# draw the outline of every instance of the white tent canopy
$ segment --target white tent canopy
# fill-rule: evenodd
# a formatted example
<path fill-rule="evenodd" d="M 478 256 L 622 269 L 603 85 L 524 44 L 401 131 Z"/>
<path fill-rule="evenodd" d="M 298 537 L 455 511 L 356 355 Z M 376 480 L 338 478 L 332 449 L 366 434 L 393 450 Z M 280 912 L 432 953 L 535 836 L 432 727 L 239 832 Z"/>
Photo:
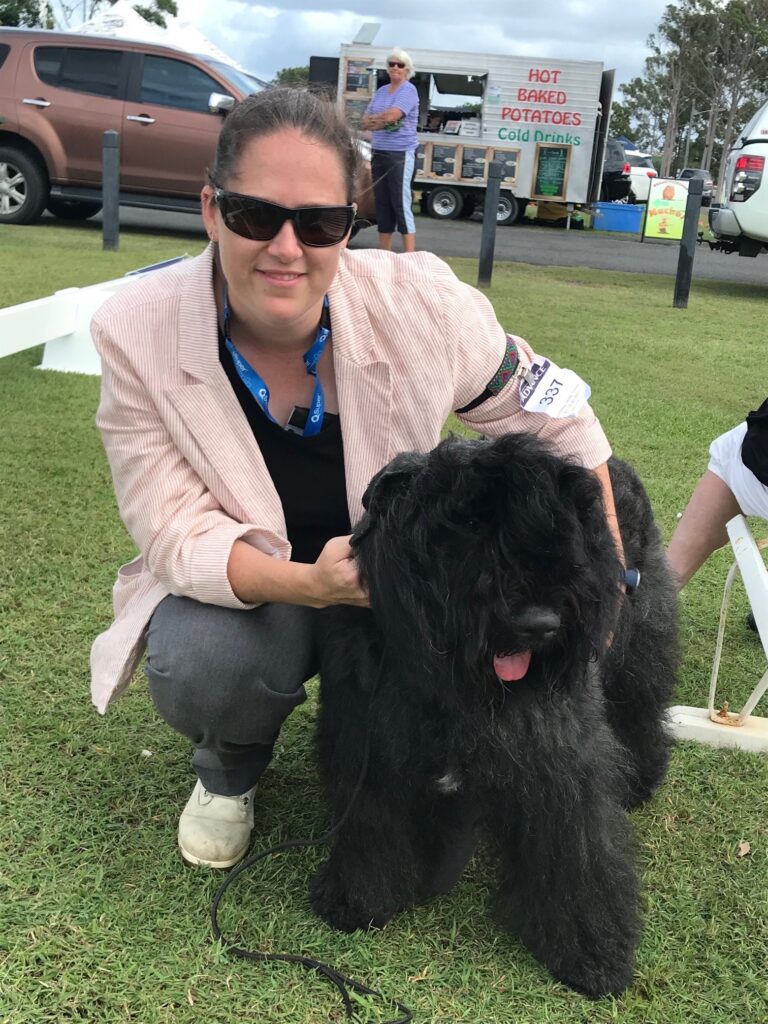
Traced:
<path fill-rule="evenodd" d="M 217 47 L 198 29 L 188 22 L 166 15 L 167 29 L 147 21 L 134 9 L 133 0 L 119 0 L 113 5 L 99 8 L 90 20 L 69 30 L 76 33 L 105 36 L 174 46 L 191 53 L 208 57 L 244 70 L 237 62 Z"/>

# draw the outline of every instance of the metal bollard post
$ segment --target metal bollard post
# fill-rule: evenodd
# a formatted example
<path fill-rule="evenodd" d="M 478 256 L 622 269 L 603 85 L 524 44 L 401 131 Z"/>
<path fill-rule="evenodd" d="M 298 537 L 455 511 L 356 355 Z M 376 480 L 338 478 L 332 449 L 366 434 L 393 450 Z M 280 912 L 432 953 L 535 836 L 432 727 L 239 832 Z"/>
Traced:
<path fill-rule="evenodd" d="M 698 225 L 701 206 L 703 182 L 701 178 L 695 177 L 689 180 L 688 192 L 682 238 L 680 242 L 680 247 L 673 302 L 673 308 L 687 308 L 692 275 L 693 262 L 698 233 Z"/>
<path fill-rule="evenodd" d="M 102 218 L 102 248 L 106 251 L 117 251 L 119 247 L 119 209 L 120 145 L 119 133 L 113 130 L 106 130 L 103 134 L 103 151 L 102 196 L 103 205 Z"/>
<path fill-rule="evenodd" d="M 499 161 L 492 161 L 489 166 L 484 206 L 480 250 L 478 278 L 478 287 L 488 287 L 491 282 L 497 224 L 497 213 L 501 179 L 504 165 Z"/>

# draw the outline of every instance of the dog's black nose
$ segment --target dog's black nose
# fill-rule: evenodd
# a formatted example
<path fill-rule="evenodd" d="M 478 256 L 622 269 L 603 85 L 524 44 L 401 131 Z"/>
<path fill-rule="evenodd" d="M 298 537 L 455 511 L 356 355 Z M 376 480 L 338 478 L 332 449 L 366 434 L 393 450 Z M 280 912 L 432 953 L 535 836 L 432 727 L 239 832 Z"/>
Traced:
<path fill-rule="evenodd" d="M 516 618 L 516 626 L 522 635 L 534 642 L 548 642 L 554 638 L 561 625 L 560 615 L 551 608 L 540 606 L 530 606 Z"/>

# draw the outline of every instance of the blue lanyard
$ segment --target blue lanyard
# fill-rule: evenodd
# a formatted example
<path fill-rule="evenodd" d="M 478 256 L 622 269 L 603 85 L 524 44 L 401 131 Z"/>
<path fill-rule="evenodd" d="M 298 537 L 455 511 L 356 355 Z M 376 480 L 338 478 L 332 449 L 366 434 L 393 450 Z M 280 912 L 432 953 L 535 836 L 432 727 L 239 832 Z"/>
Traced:
<path fill-rule="evenodd" d="M 329 304 L 327 294 L 323 301 L 323 311 L 314 342 L 303 356 L 307 374 L 315 378 L 315 384 L 312 402 L 302 436 L 315 436 L 321 431 L 324 415 L 324 395 L 322 385 L 317 373 L 317 367 L 331 333 L 329 323 Z M 228 301 L 228 291 L 225 283 L 223 296 L 224 332 L 225 345 L 231 356 L 238 375 L 269 420 L 279 425 L 268 409 L 270 394 L 267 384 L 254 368 L 242 357 L 230 339 L 230 309 Z"/>

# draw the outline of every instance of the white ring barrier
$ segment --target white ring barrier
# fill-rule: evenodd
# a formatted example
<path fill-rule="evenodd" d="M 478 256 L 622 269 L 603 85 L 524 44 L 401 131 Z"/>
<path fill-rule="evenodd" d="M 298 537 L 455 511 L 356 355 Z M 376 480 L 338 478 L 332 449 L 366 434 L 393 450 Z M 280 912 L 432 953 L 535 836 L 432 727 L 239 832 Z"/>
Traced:
<path fill-rule="evenodd" d="M 70 288 L 61 290 L 50 296 L 0 310 L 0 358 L 44 344 L 45 348 L 40 369 L 96 375 L 101 375 L 101 364 L 90 335 L 90 323 L 94 314 L 108 298 L 138 275 L 173 264 L 188 257 L 184 255 L 176 258 L 128 272 L 124 277 L 81 288 Z"/>

